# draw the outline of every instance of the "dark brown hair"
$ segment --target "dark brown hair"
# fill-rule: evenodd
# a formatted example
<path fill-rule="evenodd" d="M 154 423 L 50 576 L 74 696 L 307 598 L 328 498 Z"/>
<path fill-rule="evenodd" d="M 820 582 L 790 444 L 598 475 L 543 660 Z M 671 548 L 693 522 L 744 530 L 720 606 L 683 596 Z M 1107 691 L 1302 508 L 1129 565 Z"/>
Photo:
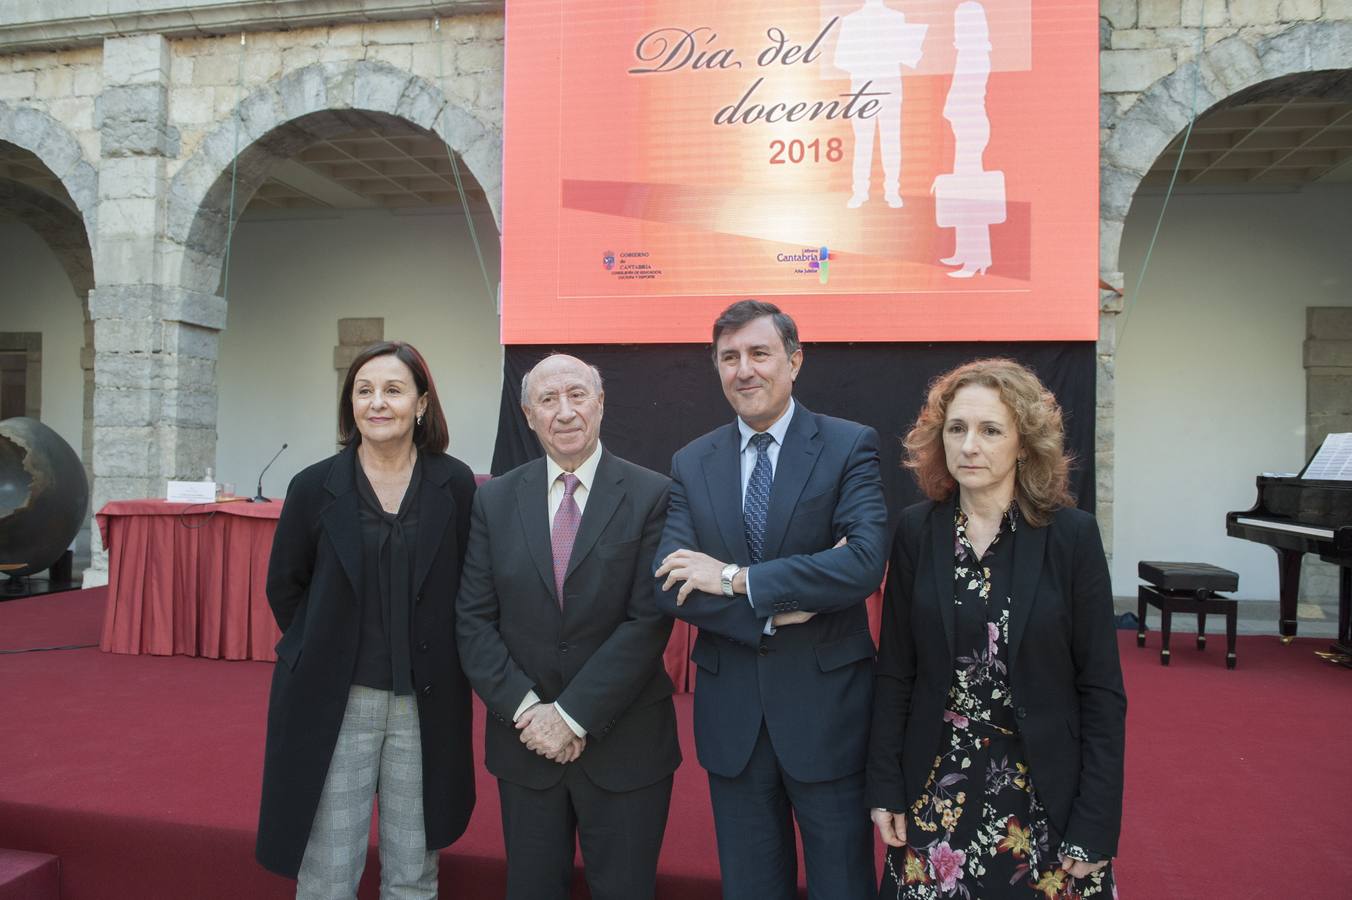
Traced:
<path fill-rule="evenodd" d="M 1070 457 L 1065 453 L 1062 414 L 1057 400 L 1031 370 L 1009 359 L 992 358 L 970 362 L 938 377 L 930 386 L 927 400 L 903 442 L 907 454 L 902 464 L 913 471 L 922 491 L 932 500 L 946 500 L 957 485 L 948 470 L 942 434 L 949 405 L 958 390 L 971 384 L 993 388 L 1012 415 L 1024 460 L 1016 471 L 1015 495 L 1022 515 L 1036 528 L 1047 523 L 1055 509 L 1075 504 L 1067 483 Z"/>
<path fill-rule="evenodd" d="M 770 317 L 782 341 L 786 355 L 791 356 L 801 347 L 796 324 L 792 318 L 773 303 L 751 299 L 746 299 L 732 304 L 723 311 L 713 325 L 712 344 L 712 353 L 716 363 L 718 352 L 717 346 L 720 336 L 726 331 L 736 331 L 755 320 L 764 317 Z"/>
<path fill-rule="evenodd" d="M 339 443 L 343 446 L 360 442 L 361 436 L 357 428 L 352 406 L 352 393 L 357 372 L 371 359 L 385 355 L 393 355 L 407 366 L 413 375 L 418 394 L 427 396 L 427 405 L 421 426 L 415 422 L 412 441 L 418 450 L 438 454 L 446 452 L 449 442 L 449 430 L 429 368 L 422 354 L 410 344 L 400 341 L 385 341 L 371 344 L 360 352 L 349 367 L 340 393 L 338 407 L 338 425 Z"/>

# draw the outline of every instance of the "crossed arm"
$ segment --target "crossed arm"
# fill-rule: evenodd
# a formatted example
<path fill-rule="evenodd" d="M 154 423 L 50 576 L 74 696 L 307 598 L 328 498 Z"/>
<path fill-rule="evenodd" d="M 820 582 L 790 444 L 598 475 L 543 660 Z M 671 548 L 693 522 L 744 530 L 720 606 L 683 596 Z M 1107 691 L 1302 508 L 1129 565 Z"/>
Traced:
<path fill-rule="evenodd" d="M 836 544 L 816 552 L 789 555 L 741 569 L 733 580 L 733 598 L 722 595 L 721 572 L 727 563 L 704 552 L 694 526 L 688 491 L 679 464 L 673 467 L 671 497 L 666 526 L 658 552 L 655 591 L 657 604 L 666 614 L 744 644 L 757 644 L 768 620 L 775 627 L 807 621 L 817 614 L 851 607 L 878 588 L 884 569 L 886 514 L 880 479 L 876 435 L 872 429 L 861 429 L 841 475 L 834 507 L 830 511 Z M 788 601 L 793 609 L 776 613 L 779 602 Z"/>

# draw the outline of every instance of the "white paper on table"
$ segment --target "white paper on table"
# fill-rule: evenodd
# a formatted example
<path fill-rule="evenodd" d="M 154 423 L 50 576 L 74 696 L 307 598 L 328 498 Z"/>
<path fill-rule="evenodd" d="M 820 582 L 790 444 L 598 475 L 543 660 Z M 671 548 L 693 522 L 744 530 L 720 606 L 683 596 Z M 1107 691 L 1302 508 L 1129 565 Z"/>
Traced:
<path fill-rule="evenodd" d="M 216 484 L 212 481 L 176 481 L 170 480 L 167 485 L 167 502 L 198 503 L 214 503 L 216 499 Z"/>

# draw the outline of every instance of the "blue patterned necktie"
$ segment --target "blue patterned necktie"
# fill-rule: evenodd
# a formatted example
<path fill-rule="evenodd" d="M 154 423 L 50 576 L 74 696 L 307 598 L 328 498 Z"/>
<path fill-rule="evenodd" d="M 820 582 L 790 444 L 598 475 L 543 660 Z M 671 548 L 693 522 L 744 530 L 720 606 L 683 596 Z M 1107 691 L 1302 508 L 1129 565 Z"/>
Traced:
<path fill-rule="evenodd" d="M 758 433 L 751 437 L 750 442 L 757 452 L 757 457 L 746 488 L 744 503 L 744 530 L 751 563 L 757 565 L 762 559 L 772 478 L 772 466 L 767 451 L 774 438 L 769 433 Z"/>

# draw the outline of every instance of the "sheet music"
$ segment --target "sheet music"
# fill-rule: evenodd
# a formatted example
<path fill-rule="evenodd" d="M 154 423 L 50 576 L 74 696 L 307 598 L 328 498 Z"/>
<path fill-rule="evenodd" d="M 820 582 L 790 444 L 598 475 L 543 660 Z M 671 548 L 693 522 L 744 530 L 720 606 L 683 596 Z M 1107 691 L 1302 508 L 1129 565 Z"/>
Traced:
<path fill-rule="evenodd" d="M 1352 433 L 1333 433 L 1328 435 L 1302 475 L 1303 479 L 1324 480 L 1352 481 Z"/>

